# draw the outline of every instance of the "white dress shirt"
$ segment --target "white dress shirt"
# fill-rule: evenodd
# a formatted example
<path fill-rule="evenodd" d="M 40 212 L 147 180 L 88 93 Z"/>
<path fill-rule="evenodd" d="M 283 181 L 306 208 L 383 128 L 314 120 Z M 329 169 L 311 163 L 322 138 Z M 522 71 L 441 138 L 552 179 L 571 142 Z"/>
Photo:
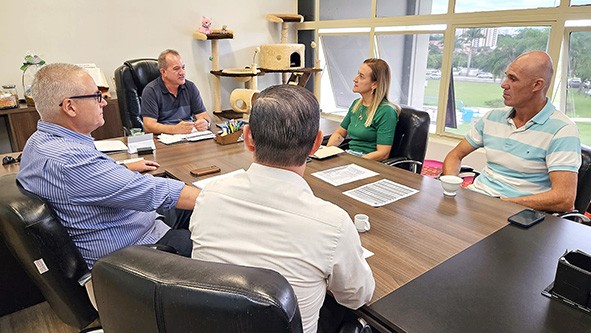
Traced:
<path fill-rule="evenodd" d="M 364 258 L 359 236 L 349 215 L 341 208 L 331 203 L 315 197 L 306 181 L 295 172 L 261 165 L 255 163 L 244 173 L 209 184 L 199 195 L 189 227 L 193 244 L 192 257 L 197 259 L 273 269 L 283 275 L 291 284 L 297 297 L 305 332 L 317 332 L 318 315 L 328 289 L 337 302 L 354 310 L 369 301 L 374 292 L 375 284 L 370 268 Z"/>

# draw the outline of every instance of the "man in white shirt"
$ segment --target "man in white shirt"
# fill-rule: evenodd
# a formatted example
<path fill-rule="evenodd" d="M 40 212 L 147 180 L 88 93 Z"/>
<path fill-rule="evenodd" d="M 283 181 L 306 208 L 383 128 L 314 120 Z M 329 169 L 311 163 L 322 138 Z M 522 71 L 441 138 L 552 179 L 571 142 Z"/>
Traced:
<path fill-rule="evenodd" d="M 322 133 L 319 129 L 319 105 L 312 93 L 301 87 L 289 85 L 280 85 L 265 89 L 254 103 L 248 124 L 244 129 L 244 141 L 247 149 L 254 153 L 254 162 L 247 172 L 207 185 L 198 198 L 189 227 L 193 244 L 192 257 L 197 259 L 267 268 L 281 273 L 291 284 L 297 296 L 305 332 L 317 332 L 318 325 L 326 332 L 325 322 L 334 322 L 334 318 L 321 318 L 319 324 L 319 313 L 328 290 L 338 303 L 348 308 L 357 309 L 370 300 L 375 288 L 375 282 L 370 269 L 364 258 L 359 236 L 347 212 L 335 205 L 314 196 L 309 186 L 303 178 L 307 156 L 317 150 L 323 138 Z"/>

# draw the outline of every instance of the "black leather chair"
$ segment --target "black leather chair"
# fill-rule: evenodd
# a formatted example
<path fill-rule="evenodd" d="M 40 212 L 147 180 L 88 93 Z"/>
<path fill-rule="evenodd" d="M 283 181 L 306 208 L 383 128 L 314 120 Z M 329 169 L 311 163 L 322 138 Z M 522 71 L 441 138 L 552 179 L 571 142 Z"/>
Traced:
<path fill-rule="evenodd" d="M 575 202 L 575 209 L 580 212 L 584 212 L 588 210 L 591 200 L 591 147 L 586 146 L 582 146 L 581 149 L 582 162 L 579 170 L 578 177 L 577 194 Z"/>
<path fill-rule="evenodd" d="M 131 128 L 139 128 L 143 129 L 143 125 L 141 113 L 141 97 L 145 86 L 150 82 L 160 76 L 157 59 L 142 58 L 127 61 L 115 70 L 115 80 L 119 109 L 123 126 L 128 135 Z"/>
<path fill-rule="evenodd" d="M 591 147 L 581 145 L 581 165 L 579 169 L 578 175 L 577 192 L 574 206 L 575 210 L 571 212 L 567 212 L 559 215 L 559 216 L 589 225 L 591 222 L 589 218 L 584 215 L 585 211 L 589 210 L 591 199 Z"/>
<path fill-rule="evenodd" d="M 430 117 L 428 113 L 417 109 L 413 107 L 402 105 L 401 110 L 396 128 L 395 135 L 391 151 L 388 159 L 383 162 L 389 165 L 406 169 L 417 173 L 421 172 L 427 148 L 430 121 Z"/>
<path fill-rule="evenodd" d="M 0 232 L 0 236 L 34 282 L 59 318 L 68 325 L 81 329 L 87 326 L 98 318 L 98 314 L 90 302 L 87 292 L 83 285 L 88 279 L 90 274 L 86 264 L 67 232 L 49 206 L 41 199 L 33 194 L 26 191 L 16 183 L 16 174 L 0 176 Z"/>
<path fill-rule="evenodd" d="M 98 260 L 93 268 L 93 286 L 102 324 L 106 332 L 302 332 L 301 318 L 296 297 L 289 283 L 279 273 L 266 269 L 208 262 L 191 259 L 141 246 L 132 246 L 115 252 Z"/>

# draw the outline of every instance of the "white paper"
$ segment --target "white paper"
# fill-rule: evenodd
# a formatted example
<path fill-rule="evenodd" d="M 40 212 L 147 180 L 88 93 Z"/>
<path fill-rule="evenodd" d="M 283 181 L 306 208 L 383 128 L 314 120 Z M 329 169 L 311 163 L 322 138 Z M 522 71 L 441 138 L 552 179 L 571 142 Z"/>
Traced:
<path fill-rule="evenodd" d="M 366 259 L 374 255 L 374 253 L 370 251 L 363 247 L 362 246 L 363 251 L 363 255 L 364 259 Z"/>
<path fill-rule="evenodd" d="M 418 190 L 402 185 L 387 179 L 383 179 L 376 182 L 364 185 L 342 193 L 346 195 L 369 205 L 375 207 L 379 207 L 409 196 L 419 192 Z"/>
<path fill-rule="evenodd" d="M 124 151 L 128 149 L 128 148 L 122 141 L 116 140 L 102 140 L 98 141 L 94 141 L 94 144 L 97 149 L 98 150 L 102 152 L 107 152 Z"/>
<path fill-rule="evenodd" d="M 81 67 L 87 71 L 89 75 L 93 78 L 97 87 L 109 88 L 108 82 L 104 73 L 104 72 L 93 63 L 84 63 L 82 64 L 77 64 L 77 66 Z"/>
<path fill-rule="evenodd" d="M 342 166 L 313 173 L 312 175 L 325 181 L 332 185 L 337 186 L 351 182 L 375 176 L 380 174 L 373 171 L 362 167 L 355 164 L 350 164 L 348 165 Z"/>
<path fill-rule="evenodd" d="M 238 170 L 208 178 L 202 180 L 196 181 L 192 183 L 196 188 L 202 189 L 207 185 L 212 182 L 217 181 L 217 180 L 226 178 L 231 177 L 238 174 L 244 173 L 246 171 L 243 169 L 238 169 Z"/>
<path fill-rule="evenodd" d="M 322 159 L 339 154 L 340 153 L 344 152 L 342 149 L 336 146 L 321 146 L 311 157 L 318 159 Z"/>
<path fill-rule="evenodd" d="M 194 129 L 192 133 L 186 134 L 161 134 L 157 137 L 159 141 L 165 144 L 171 144 L 179 142 L 186 140 L 187 141 L 197 141 L 207 139 L 211 139 L 215 137 L 214 133 L 208 130 L 204 131 L 198 131 Z"/>
<path fill-rule="evenodd" d="M 155 144 L 153 140 L 153 133 L 148 133 L 148 134 L 133 136 L 127 136 L 128 144 L 128 151 L 130 154 L 137 153 L 138 148 L 150 148 L 154 151 L 156 149 Z"/>

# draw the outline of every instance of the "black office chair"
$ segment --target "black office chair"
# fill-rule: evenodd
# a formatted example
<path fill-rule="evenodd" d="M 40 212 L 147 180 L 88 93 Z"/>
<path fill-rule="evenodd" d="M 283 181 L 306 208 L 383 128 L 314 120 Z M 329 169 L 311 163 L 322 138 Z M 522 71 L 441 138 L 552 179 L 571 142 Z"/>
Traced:
<path fill-rule="evenodd" d="M 86 327 L 98 318 L 98 314 L 90 302 L 87 292 L 83 285 L 89 279 L 90 275 L 86 263 L 65 229 L 52 210 L 43 200 L 33 194 L 26 191 L 17 183 L 15 174 L 0 176 L 0 236 L 34 282 L 59 318 L 68 325 L 81 329 Z"/>
<path fill-rule="evenodd" d="M 430 122 L 430 117 L 428 113 L 409 106 L 401 106 L 401 110 L 396 128 L 395 135 L 391 151 L 388 159 L 382 162 L 389 165 L 399 167 L 420 174 L 426 153 Z"/>
<path fill-rule="evenodd" d="M 559 216 L 577 221 L 588 225 L 591 221 L 588 218 L 584 216 L 584 212 L 589 209 L 591 200 L 591 147 L 581 145 L 581 165 L 579 169 L 578 176 L 577 190 L 574 207 L 574 211 L 561 214 Z"/>
<path fill-rule="evenodd" d="M 143 123 L 141 113 L 141 96 L 146 85 L 155 79 L 160 76 L 157 59 L 142 58 L 127 61 L 115 70 L 115 80 L 119 109 L 123 126 L 128 136 L 130 128 L 139 128 L 143 129 Z"/>
<path fill-rule="evenodd" d="M 98 260 L 93 268 L 93 286 L 102 324 L 106 332 L 302 332 L 301 318 L 296 297 L 289 283 L 279 273 L 266 269 L 209 262 L 191 259 L 139 246 L 132 246 L 117 251 Z"/>

